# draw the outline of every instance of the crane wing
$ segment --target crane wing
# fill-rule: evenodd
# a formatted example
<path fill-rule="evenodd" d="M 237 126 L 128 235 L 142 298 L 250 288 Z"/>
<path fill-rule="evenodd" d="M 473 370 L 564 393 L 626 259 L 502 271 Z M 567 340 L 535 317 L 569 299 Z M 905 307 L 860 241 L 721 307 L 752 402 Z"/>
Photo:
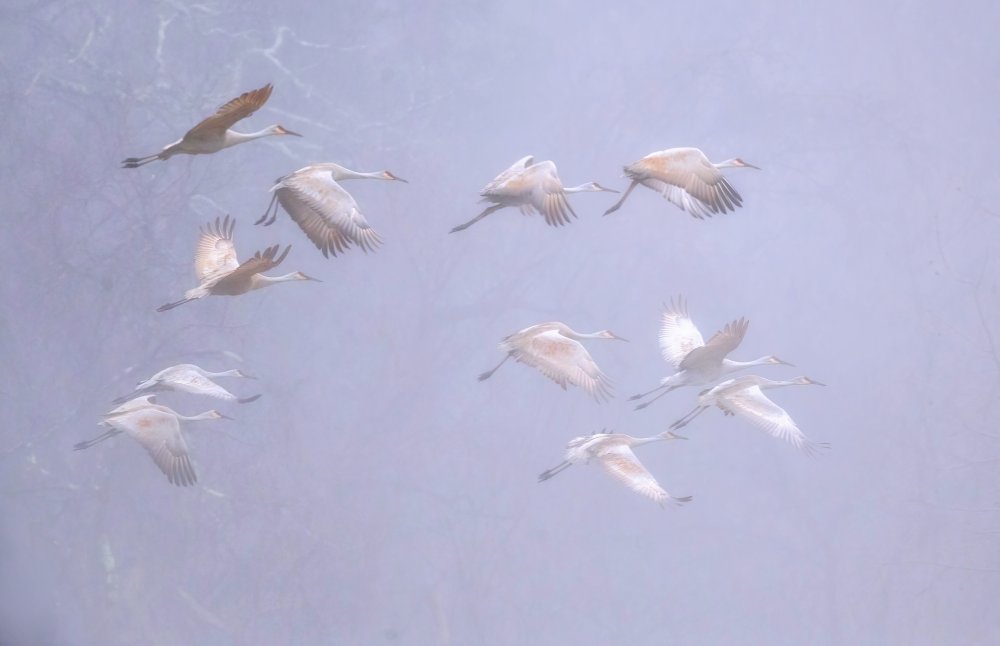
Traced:
<path fill-rule="evenodd" d="M 742 205 L 742 198 L 728 182 L 720 170 L 713 166 L 704 154 L 694 149 L 680 149 L 669 154 L 655 153 L 626 168 L 628 174 L 650 188 L 660 193 L 667 199 L 696 218 L 710 217 L 715 214 L 734 210 Z"/>
<path fill-rule="evenodd" d="M 155 409 L 146 409 L 133 412 L 126 417 L 117 420 L 118 425 L 143 446 L 160 469 L 167 476 L 169 483 L 181 486 L 189 486 L 195 484 L 197 478 L 178 420 L 174 415 Z"/>
<path fill-rule="evenodd" d="M 768 398 L 757 384 L 749 387 L 723 394 L 718 400 L 719 408 L 744 418 L 760 429 L 776 438 L 786 441 L 808 454 L 815 454 L 822 446 L 805 436 L 788 413 Z"/>
<path fill-rule="evenodd" d="M 136 410 L 154 405 L 156 395 L 152 394 L 134 397 L 129 399 L 117 407 L 107 412 L 102 416 L 106 422 L 109 418 L 119 416 Z"/>
<path fill-rule="evenodd" d="M 217 276 L 227 274 L 237 269 L 239 265 L 233 241 L 233 231 L 236 220 L 227 215 L 221 222 L 217 217 L 214 223 L 210 223 L 201 229 L 195 255 L 195 272 L 199 282 L 203 283 Z"/>
<path fill-rule="evenodd" d="M 506 186 L 511 179 L 523 173 L 523 171 L 533 164 L 533 155 L 528 155 L 519 160 L 498 175 L 481 190 L 480 195 L 485 196 L 498 194 Z"/>
<path fill-rule="evenodd" d="M 173 389 L 194 394 L 208 396 L 228 401 L 233 401 L 237 399 L 235 395 L 209 378 L 197 373 L 193 371 L 186 371 L 177 375 L 173 379 Z"/>
<path fill-rule="evenodd" d="M 196 125 L 185 134 L 183 139 L 189 141 L 204 138 L 222 137 L 223 133 L 239 121 L 250 116 L 263 105 L 269 98 L 273 89 L 270 83 L 261 88 L 247 92 L 219 107 L 216 113 L 206 118 Z"/>
<path fill-rule="evenodd" d="M 251 279 L 253 275 L 267 271 L 281 264 L 291 249 L 289 245 L 279 256 L 277 253 L 281 245 L 274 245 L 262 251 L 257 251 L 253 257 L 240 264 L 237 268 L 230 272 L 214 278 L 201 286 L 208 288 L 213 288 L 216 293 L 224 294 L 231 293 L 242 293 L 236 288 Z"/>
<path fill-rule="evenodd" d="M 694 349 L 684 358 L 679 367 L 681 369 L 689 368 L 699 364 L 721 364 L 722 360 L 731 352 L 737 348 L 744 338 L 749 322 L 744 318 L 729 323 L 720 331 L 713 335 L 705 345 Z"/>
<path fill-rule="evenodd" d="M 526 170 L 523 176 L 525 181 L 530 187 L 530 198 L 532 206 L 542 213 L 547 224 L 551 226 L 560 226 L 570 223 L 572 217 L 577 217 L 567 199 L 562 182 L 558 176 L 555 164 L 549 160 L 532 166 Z"/>
<path fill-rule="evenodd" d="M 662 355 L 666 361 L 679 370 L 685 357 L 694 350 L 705 345 L 701 334 L 688 313 L 687 303 L 684 297 L 680 295 L 675 302 L 672 298 L 670 305 L 666 306 L 661 318 L 661 326 L 659 336 L 659 342 Z"/>
<path fill-rule="evenodd" d="M 597 457 L 601 466 L 607 473 L 632 490 L 661 504 L 671 497 L 640 462 L 630 447 L 623 444 L 616 444 L 600 452 Z"/>
<path fill-rule="evenodd" d="M 512 350 L 515 359 L 536 368 L 565 389 L 569 383 L 582 388 L 600 402 L 611 398 L 610 381 L 599 368 L 582 344 L 561 334 L 556 330 L 547 330 L 532 337 Z"/>
<path fill-rule="evenodd" d="M 329 170 L 313 169 L 306 172 L 295 173 L 283 179 L 276 187 L 276 194 L 281 205 L 309 238 L 327 257 L 346 250 L 354 243 L 366 251 L 374 251 L 382 242 L 381 237 L 370 225 L 352 196 L 332 178 Z"/>

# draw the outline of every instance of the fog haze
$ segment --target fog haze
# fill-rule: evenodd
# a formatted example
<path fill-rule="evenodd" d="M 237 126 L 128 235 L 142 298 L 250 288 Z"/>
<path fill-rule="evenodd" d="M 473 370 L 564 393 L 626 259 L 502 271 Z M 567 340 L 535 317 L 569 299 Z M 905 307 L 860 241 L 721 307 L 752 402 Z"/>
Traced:
<path fill-rule="evenodd" d="M 3 98 L 4 279 L 0 284 L 0 644 L 734 644 L 989 644 L 1000 634 L 1000 500 L 998 407 L 997 180 L 990 163 L 996 139 L 997 9 L 992 3 L 810 6 L 744 3 L 501 3 L 25 2 L 0 7 L 0 94 Z M 695 498 L 682 508 L 661 509 L 589 465 L 540 484 L 536 475 L 562 461 L 567 440 L 606 428 L 637 436 L 656 435 L 694 406 L 697 388 L 679 389 L 639 412 L 628 399 L 671 372 L 656 344 L 662 305 L 681 294 L 705 337 L 743 315 L 752 323 L 735 359 L 774 354 L 796 365 L 754 371 L 777 380 L 805 374 L 828 385 L 772 391 L 807 435 L 832 447 L 817 460 L 713 409 L 684 429 L 690 441 L 640 447 L 636 454 L 668 491 Z M 481 212 L 480 188 L 524 154 L 555 161 L 565 185 L 594 181 L 624 191 L 622 167 L 651 151 L 696 145 L 715 162 L 738 156 L 762 169 L 725 171 L 745 204 L 735 212 L 699 221 L 641 186 L 615 214 L 600 216 L 618 196 L 586 192 L 569 198 L 579 218 L 559 229 L 507 208 L 456 234 L 447 231 Z M 172 487 L 138 444 L 123 436 L 77 453 L 113 400 L 159 369 L 184 361 L 217 370 L 239 367 L 260 378 L 224 384 L 261 400 L 241 406 L 174 393 L 161 401 L 188 415 L 215 407 L 237 419 L 192 425 L 186 432 L 200 481 L 193 488 Z M 387 169 L 410 182 L 353 182 L 347 186 L 385 245 L 325 259 L 284 212 L 271 227 L 256 227 L 275 177 L 326 160 L 364 171 Z M 161 314 L 154 310 L 195 285 L 191 262 L 200 226 L 228 213 L 236 217 L 235 245 L 242 258 L 275 243 L 293 247 L 277 274 L 300 270 L 325 282 L 280 285 L 234 298 L 210 297 Z M 605 405 L 510 361 L 485 383 L 475 378 L 500 360 L 499 339 L 532 324 L 556 320 L 586 332 L 608 328 L 631 342 L 587 341 L 592 356 L 614 382 L 616 398 Z M 269 138 L 221 151 L 121 170 L 120 159 L 157 152 L 227 100 L 270 82 L 276 89 L 267 104 L 235 129 L 251 132 L 276 122 L 305 136 Z"/>

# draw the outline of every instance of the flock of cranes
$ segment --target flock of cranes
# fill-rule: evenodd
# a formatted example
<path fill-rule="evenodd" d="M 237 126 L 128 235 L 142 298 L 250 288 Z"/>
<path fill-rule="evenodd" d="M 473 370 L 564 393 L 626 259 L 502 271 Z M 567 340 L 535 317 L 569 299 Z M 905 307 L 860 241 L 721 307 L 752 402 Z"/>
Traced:
<path fill-rule="evenodd" d="M 633 454 L 633 446 L 688 438 L 675 433 L 713 405 L 812 456 L 828 445 L 808 439 L 786 411 L 765 396 L 762 390 L 794 385 L 824 385 L 805 376 L 783 381 L 752 375 L 728 378 L 730 374 L 756 366 L 792 365 L 772 355 L 746 362 L 727 358 L 745 338 L 749 323 L 744 317 L 730 322 L 706 342 L 692 320 L 683 296 L 664 307 L 659 338 L 662 355 L 674 371 L 653 390 L 631 397 L 633 401 L 657 394 L 635 407 L 640 410 L 673 390 L 688 386 L 703 387 L 694 409 L 659 435 L 641 438 L 603 431 L 569 440 L 564 462 L 540 474 L 539 481 L 547 480 L 575 463 L 595 462 L 628 488 L 661 504 L 682 504 L 692 498 L 671 496 Z M 155 392 L 176 391 L 245 405 L 261 396 L 239 397 L 212 380 L 221 377 L 253 377 L 237 369 L 212 373 L 190 363 L 168 367 L 138 384 L 133 392 L 113 401 L 120 406 L 107 412 L 99 423 L 109 429 L 94 439 L 74 445 L 82 450 L 124 432 L 141 444 L 173 485 L 190 486 L 198 480 L 182 431 L 182 423 L 228 418 L 214 409 L 188 417 L 155 402 Z M 255 224 L 269 226 L 276 221 L 280 205 L 326 258 L 357 246 L 367 254 L 383 242 L 341 181 L 367 179 L 407 182 L 389 171 L 358 172 L 333 163 L 317 163 L 279 178 L 271 189 L 272 201 Z M 758 168 L 736 157 L 714 164 L 697 148 L 674 148 L 652 153 L 623 168 L 631 183 L 605 216 L 618 210 L 638 184 L 647 187 L 699 220 L 742 207 L 742 198 L 720 171 L 727 168 Z M 560 321 L 532 325 L 503 339 L 498 346 L 505 358 L 478 378 L 486 381 L 510 358 L 536 369 L 564 389 L 572 384 L 601 402 L 612 398 L 611 382 L 580 341 L 593 339 L 626 340 L 608 330 L 581 334 Z M 280 282 L 319 280 L 298 271 L 274 277 L 263 274 L 283 263 L 292 247 L 269 246 L 240 263 L 232 240 L 236 221 L 228 215 L 201 228 L 194 261 L 198 285 L 186 291 L 182 299 L 159 306 L 161 312 L 210 295 L 236 296 Z M 540 212 L 548 226 L 563 226 L 577 217 L 567 197 L 574 192 L 620 192 L 593 182 L 565 188 L 552 161 L 535 162 L 531 155 L 521 158 L 486 185 L 479 194 L 490 205 L 472 219 L 451 229 L 450 233 L 461 231 L 504 207 L 517 207 L 525 216 Z M 252 133 L 235 132 L 232 127 L 258 110 L 272 94 L 271 84 L 234 98 L 157 154 L 124 159 L 122 168 L 135 168 L 179 154 L 208 154 L 266 136 L 302 136 L 277 124 Z"/>

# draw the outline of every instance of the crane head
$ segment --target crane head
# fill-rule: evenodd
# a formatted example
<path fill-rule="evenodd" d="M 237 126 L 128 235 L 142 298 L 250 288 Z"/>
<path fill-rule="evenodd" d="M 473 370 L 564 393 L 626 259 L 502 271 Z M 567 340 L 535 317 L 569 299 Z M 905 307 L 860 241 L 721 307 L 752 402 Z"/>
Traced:
<path fill-rule="evenodd" d="M 278 135 L 286 135 L 297 136 L 301 137 L 302 135 L 296 132 L 287 129 L 280 125 L 276 125 L 272 127 L 273 134 Z"/>
<path fill-rule="evenodd" d="M 753 168 L 760 170 L 760 168 L 746 162 L 740 158 L 734 158 L 731 162 L 733 167 Z"/>
<path fill-rule="evenodd" d="M 408 183 L 409 181 L 395 175 L 388 170 L 384 170 L 382 173 L 382 178 L 387 180 L 391 180 L 400 181 L 404 183 Z"/>

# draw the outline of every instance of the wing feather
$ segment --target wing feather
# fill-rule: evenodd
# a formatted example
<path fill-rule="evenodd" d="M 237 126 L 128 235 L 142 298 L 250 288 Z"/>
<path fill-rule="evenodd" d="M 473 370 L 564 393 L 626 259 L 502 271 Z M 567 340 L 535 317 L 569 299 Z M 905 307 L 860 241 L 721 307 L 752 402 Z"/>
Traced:
<path fill-rule="evenodd" d="M 279 265 L 285 258 L 291 249 L 290 245 L 278 256 L 279 245 L 274 245 L 262 251 L 257 251 L 254 256 L 240 264 L 235 270 L 210 280 L 201 286 L 205 288 L 211 288 L 216 294 L 239 294 L 244 292 L 245 283 L 251 280 L 254 275 L 267 271 Z"/>
<path fill-rule="evenodd" d="M 570 223 L 572 217 L 577 217 L 567 199 L 562 182 L 558 176 L 555 164 L 549 160 L 530 167 L 524 174 L 525 180 L 531 187 L 530 200 L 533 207 L 542 213 L 547 224 L 551 226 L 560 226 Z"/>
<path fill-rule="evenodd" d="M 632 490 L 661 504 L 671 497 L 640 462 L 630 447 L 623 444 L 616 444 L 600 452 L 597 457 L 601 466 L 607 473 Z"/>
<path fill-rule="evenodd" d="M 221 222 L 217 217 L 214 223 L 210 223 L 201 229 L 195 255 L 195 272 L 200 283 L 231 272 L 240 267 L 233 242 L 233 232 L 235 221 L 228 214 Z"/>
<path fill-rule="evenodd" d="M 548 330 L 532 336 L 518 344 L 512 351 L 516 360 L 534 367 L 565 389 L 569 383 L 583 389 L 599 401 L 605 401 L 611 397 L 611 382 L 599 368 L 584 346 L 577 341 L 563 336 L 556 330 Z"/>
<path fill-rule="evenodd" d="M 188 452 L 188 448 L 180 429 L 177 416 L 161 410 L 148 408 L 131 412 L 115 420 L 115 426 L 129 434 L 143 446 L 158 467 L 167 477 L 170 483 L 180 486 L 190 486 L 196 482 L 197 477 Z"/>
<path fill-rule="evenodd" d="M 533 155 L 528 155 L 518 160 L 508 168 L 499 174 L 481 190 L 480 195 L 485 197 L 498 194 L 504 192 L 511 179 L 521 174 L 533 164 Z"/>
<path fill-rule="evenodd" d="M 713 335 L 705 345 L 693 349 L 681 362 L 679 369 L 686 369 L 701 365 L 721 365 L 723 359 L 740 345 L 746 333 L 749 323 L 744 317 L 727 324 L 721 331 Z"/>
<path fill-rule="evenodd" d="M 785 441 L 810 455 L 821 449 L 822 445 L 811 440 L 801 431 L 788 413 L 768 398 L 757 385 L 723 394 L 719 399 L 719 406 L 723 411 L 732 413 L 745 419 L 758 428 L 774 437 Z"/>
<path fill-rule="evenodd" d="M 197 373 L 193 371 L 185 371 L 174 376 L 173 381 L 176 390 L 195 394 L 208 396 L 228 401 L 232 401 L 238 399 L 235 395 L 209 378 Z"/>
<path fill-rule="evenodd" d="M 684 148 L 654 153 L 626 167 L 626 172 L 631 178 L 639 181 L 693 216 L 699 219 L 734 210 L 742 205 L 742 198 L 720 171 L 697 149 Z"/>
<path fill-rule="evenodd" d="M 382 242 L 381 237 L 370 225 L 352 196 L 334 180 L 328 170 L 308 169 L 283 178 L 275 190 L 281 205 L 309 238 L 327 257 L 347 250 L 352 244 L 356 244 L 366 252 L 375 250 Z"/>
<path fill-rule="evenodd" d="M 685 357 L 694 350 L 705 345 L 702 335 L 695 325 L 688 312 L 686 299 L 681 296 L 665 307 L 661 320 L 661 326 L 659 336 L 659 342 L 663 358 L 675 368 L 679 370 Z"/>
<path fill-rule="evenodd" d="M 204 138 L 222 137 L 223 133 L 239 121 L 250 116 L 263 105 L 269 98 L 273 89 L 270 83 L 260 88 L 246 92 L 224 104 L 212 115 L 204 119 L 185 134 L 183 139 L 189 141 Z"/>

